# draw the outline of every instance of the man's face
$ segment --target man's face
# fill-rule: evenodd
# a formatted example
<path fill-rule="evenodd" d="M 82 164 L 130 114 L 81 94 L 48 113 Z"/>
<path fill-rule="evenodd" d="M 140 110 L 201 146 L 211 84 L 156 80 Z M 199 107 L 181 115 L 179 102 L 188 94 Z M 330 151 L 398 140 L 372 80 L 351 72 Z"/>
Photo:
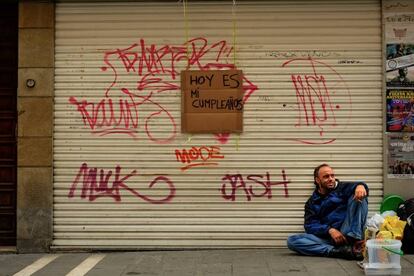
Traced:
<path fill-rule="evenodd" d="M 315 180 L 319 187 L 322 193 L 323 192 L 335 188 L 335 176 L 332 168 L 328 166 L 326 166 L 321 168 L 320 167 L 318 175 Z"/>

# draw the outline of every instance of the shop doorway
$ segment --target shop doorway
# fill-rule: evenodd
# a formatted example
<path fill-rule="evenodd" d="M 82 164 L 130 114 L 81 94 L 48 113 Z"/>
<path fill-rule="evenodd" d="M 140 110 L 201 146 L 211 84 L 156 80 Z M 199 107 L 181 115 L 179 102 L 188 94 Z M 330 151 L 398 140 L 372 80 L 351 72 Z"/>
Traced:
<path fill-rule="evenodd" d="M 2 4 L 0 11 L 0 28 L 2 31 L 0 38 L 0 246 L 14 246 L 16 243 L 16 212 L 17 162 L 17 139 L 16 135 L 17 117 L 17 81 L 18 31 L 18 3 L 12 3 Z"/>

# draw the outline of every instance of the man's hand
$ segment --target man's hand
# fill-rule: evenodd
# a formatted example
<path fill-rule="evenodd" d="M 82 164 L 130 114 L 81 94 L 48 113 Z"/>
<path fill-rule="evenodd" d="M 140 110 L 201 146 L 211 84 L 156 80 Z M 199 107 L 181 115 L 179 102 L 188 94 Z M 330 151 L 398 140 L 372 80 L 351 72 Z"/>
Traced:
<path fill-rule="evenodd" d="M 338 230 L 334 228 L 330 228 L 328 232 L 334 241 L 336 245 L 346 244 L 347 242 L 346 237 Z"/>
<path fill-rule="evenodd" d="M 356 187 L 354 196 L 354 200 L 362 201 L 362 199 L 364 199 L 367 195 L 367 194 L 366 190 L 364 186 L 360 184 Z"/>

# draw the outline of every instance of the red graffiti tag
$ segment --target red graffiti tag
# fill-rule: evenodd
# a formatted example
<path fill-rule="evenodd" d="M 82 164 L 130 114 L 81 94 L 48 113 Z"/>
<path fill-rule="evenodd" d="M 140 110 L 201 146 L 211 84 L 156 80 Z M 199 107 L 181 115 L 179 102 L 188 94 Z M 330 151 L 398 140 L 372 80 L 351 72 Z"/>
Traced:
<path fill-rule="evenodd" d="M 215 166 L 219 164 L 216 162 L 212 162 L 212 160 L 217 159 L 222 159 L 225 157 L 220 154 L 220 148 L 216 146 L 204 146 L 200 147 L 193 147 L 189 150 L 183 149 L 181 150 L 177 149 L 175 150 L 176 160 L 186 165 L 181 168 L 182 171 L 195 167 L 206 166 Z"/>
<path fill-rule="evenodd" d="M 126 89 L 122 89 L 122 93 L 128 97 L 126 98 L 118 97 L 118 103 L 114 103 L 114 99 L 109 97 L 104 98 L 97 104 L 92 103 L 85 100 L 79 101 L 74 97 L 69 97 L 69 102 L 77 106 L 77 110 L 81 113 L 83 119 L 83 123 L 91 128 L 92 132 L 101 136 L 114 133 L 123 133 L 135 137 L 139 126 L 139 114 L 138 107 L 143 104 L 151 104 L 156 107 L 156 110 L 145 117 L 144 120 L 143 125 L 149 138 L 156 143 L 166 143 L 174 139 L 176 134 L 176 125 L 174 119 L 168 111 L 159 104 L 147 98 L 140 96 L 136 96 L 132 94 Z M 165 138 L 155 137 L 150 130 L 150 126 L 151 120 L 156 116 L 160 117 L 164 116 L 171 124 L 173 128 L 169 136 Z"/>
<path fill-rule="evenodd" d="M 328 144 L 334 142 L 337 138 L 325 138 L 327 131 L 333 130 L 338 127 L 337 114 L 341 109 L 344 114 L 342 114 L 346 119 L 345 128 L 350 118 L 350 113 L 352 109 L 352 105 L 350 92 L 343 79 L 333 68 L 325 63 L 309 58 L 296 58 L 283 63 L 282 67 L 297 66 L 299 63 L 302 68 L 309 68 L 310 74 L 291 74 L 291 80 L 295 90 L 298 109 L 297 123 L 294 126 L 298 128 L 308 128 L 312 130 L 316 127 L 320 137 L 316 139 L 305 139 L 299 138 L 294 140 L 307 144 Z M 335 98 L 339 98 L 344 97 L 347 101 L 342 105 L 347 105 L 346 107 L 334 102 Z M 325 72 L 328 70 L 328 74 L 318 74 L 317 69 Z"/>
<path fill-rule="evenodd" d="M 241 190 L 244 194 L 247 200 L 247 201 L 251 201 L 252 197 L 263 197 L 267 196 L 268 200 L 272 198 L 272 187 L 282 185 L 284 193 L 284 197 L 288 197 L 288 184 L 291 181 L 287 179 L 284 169 L 282 171 L 282 177 L 283 181 L 277 182 L 272 182 L 270 179 L 270 173 L 268 172 L 264 175 L 259 175 L 251 174 L 246 177 L 247 181 L 246 182 L 241 174 L 236 174 L 232 175 L 228 174 L 222 178 L 223 183 L 221 189 L 222 197 L 227 200 L 235 201 L 236 195 L 237 190 Z M 249 185 L 245 185 L 248 180 L 251 184 Z M 262 190 L 257 192 L 257 189 Z"/>
<path fill-rule="evenodd" d="M 121 168 L 118 164 L 115 169 L 115 175 L 111 186 L 108 185 L 109 181 L 112 176 L 112 169 L 106 172 L 102 169 L 99 170 L 99 181 L 98 178 L 98 168 L 89 168 L 87 164 L 83 163 L 80 168 L 76 177 L 69 191 L 68 197 L 72 199 L 75 195 L 75 192 L 79 183 L 82 182 L 81 197 L 83 199 L 88 198 L 89 201 L 93 201 L 100 197 L 112 197 L 115 201 L 120 202 L 121 200 L 120 189 L 126 190 L 135 196 L 153 204 L 160 204 L 168 202 L 175 196 L 175 187 L 172 181 L 165 176 L 158 176 L 148 185 L 149 189 L 163 181 L 167 186 L 169 191 L 167 195 L 160 199 L 154 199 L 144 195 L 129 187 L 124 183 L 131 177 L 137 175 L 135 170 L 134 170 L 125 176 L 121 178 Z"/>
<path fill-rule="evenodd" d="M 174 118 L 166 107 L 161 103 L 158 94 L 170 91 L 179 90 L 178 80 L 179 72 L 176 68 L 183 68 L 199 70 L 234 69 L 234 64 L 228 63 L 229 57 L 233 50 L 224 40 L 209 45 L 206 38 L 194 38 L 181 45 L 176 46 L 166 45 L 159 47 L 153 44 L 146 44 L 144 39 L 126 48 L 109 51 L 104 54 L 104 61 L 105 65 L 101 67 L 101 71 L 112 73 L 112 81 L 105 90 L 104 98 L 97 102 L 78 99 L 74 97 L 69 97 L 69 102 L 76 106 L 83 119 L 83 124 L 91 129 L 93 133 L 101 136 L 116 133 L 124 133 L 136 139 L 139 127 L 143 127 L 149 140 L 162 144 L 171 142 L 175 138 L 177 131 L 177 126 Z M 243 81 L 244 96 L 242 100 L 245 104 L 250 97 L 258 88 L 244 76 Z M 215 138 L 221 143 L 227 143 L 230 134 L 224 134 Z M 162 122 L 163 132 L 159 133 L 160 122 Z"/>

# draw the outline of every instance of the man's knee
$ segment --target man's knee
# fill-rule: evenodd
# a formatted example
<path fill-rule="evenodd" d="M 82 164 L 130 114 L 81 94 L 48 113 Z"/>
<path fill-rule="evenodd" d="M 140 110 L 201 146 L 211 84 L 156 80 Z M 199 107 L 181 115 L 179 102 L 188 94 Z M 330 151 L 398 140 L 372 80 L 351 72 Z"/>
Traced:
<path fill-rule="evenodd" d="M 361 207 L 363 210 L 363 214 L 364 212 L 367 216 L 368 212 L 368 200 L 369 199 L 365 198 L 361 201 Z"/>
<path fill-rule="evenodd" d="M 297 251 L 296 248 L 304 244 L 304 234 L 297 234 L 289 236 L 287 240 L 287 244 L 288 248 L 292 250 Z"/>
<path fill-rule="evenodd" d="M 368 202 L 367 198 L 365 198 L 360 201 L 356 200 L 352 197 L 351 197 L 348 202 L 348 210 L 353 212 L 358 211 L 356 212 L 368 213 Z"/>
<path fill-rule="evenodd" d="M 296 246 L 296 241 L 297 241 L 299 237 L 298 236 L 300 235 L 292 235 L 288 237 L 287 242 L 287 247 L 291 250 L 295 250 Z"/>

